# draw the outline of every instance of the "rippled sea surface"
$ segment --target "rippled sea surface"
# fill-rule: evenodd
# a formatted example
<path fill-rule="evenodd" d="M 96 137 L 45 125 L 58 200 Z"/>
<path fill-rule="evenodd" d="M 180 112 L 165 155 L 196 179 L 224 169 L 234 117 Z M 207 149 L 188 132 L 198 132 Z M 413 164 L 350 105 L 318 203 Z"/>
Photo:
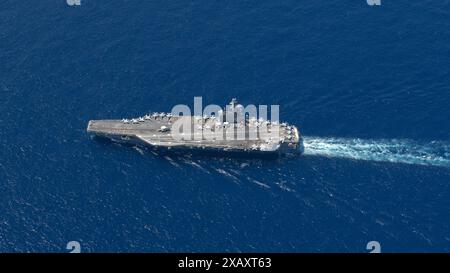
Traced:
<path fill-rule="evenodd" d="M 78 240 L 84 252 L 256 251 L 261 252 L 367 252 L 366 243 L 376 239 L 384 252 L 411 251 L 450 251 L 450 1 L 382 1 L 382 6 L 370 7 L 365 0 L 345 1 L 171 1 L 105 1 L 81 0 L 81 6 L 68 6 L 65 0 L 20 1 L 2 0 L 0 8 L 0 252 L 66 252 L 67 241 Z M 91 139 L 85 132 L 89 119 L 113 119 L 139 116 L 151 111 L 168 111 L 178 103 L 192 105 L 194 96 L 203 96 L 203 102 L 224 105 L 234 96 L 244 104 L 279 104 L 281 120 L 298 125 L 305 138 L 306 151 L 303 156 L 273 160 L 210 157 L 205 155 L 159 155 L 143 148 L 123 146 Z"/>

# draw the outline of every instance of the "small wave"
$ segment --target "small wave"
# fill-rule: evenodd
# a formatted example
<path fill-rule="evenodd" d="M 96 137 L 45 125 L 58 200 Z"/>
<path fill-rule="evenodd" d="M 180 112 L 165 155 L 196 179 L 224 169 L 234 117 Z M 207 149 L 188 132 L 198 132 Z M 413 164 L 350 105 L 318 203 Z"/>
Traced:
<path fill-rule="evenodd" d="M 144 151 L 139 147 L 138 146 L 134 146 L 133 149 L 139 153 L 139 154 L 144 155 Z"/>
<path fill-rule="evenodd" d="M 168 156 L 164 156 L 164 157 L 170 164 L 179 169 L 181 169 L 181 166 L 171 158 Z"/>
<path fill-rule="evenodd" d="M 199 163 L 192 161 L 194 160 L 187 159 L 183 159 L 183 161 L 184 163 L 192 166 L 208 174 L 210 174 L 210 172 L 199 164 Z"/>
<path fill-rule="evenodd" d="M 216 171 L 221 174 L 227 177 L 231 178 L 232 181 L 238 184 L 239 184 L 239 179 L 235 176 L 231 174 L 223 169 L 219 168 L 215 168 Z"/>
<path fill-rule="evenodd" d="M 268 189 L 272 188 L 270 186 L 264 183 L 257 180 L 253 179 L 249 177 L 247 177 L 248 180 L 257 185 L 264 188 Z"/>

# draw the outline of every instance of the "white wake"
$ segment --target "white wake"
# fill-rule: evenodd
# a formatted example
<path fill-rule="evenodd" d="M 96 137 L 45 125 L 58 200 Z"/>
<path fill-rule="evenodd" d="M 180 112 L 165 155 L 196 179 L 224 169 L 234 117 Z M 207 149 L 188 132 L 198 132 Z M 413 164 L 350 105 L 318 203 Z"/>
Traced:
<path fill-rule="evenodd" d="M 331 157 L 338 157 L 362 160 L 380 161 L 400 163 L 428 165 L 450 167 L 450 142 L 440 141 L 425 142 L 423 143 L 411 140 L 399 139 L 387 139 L 373 140 L 369 139 L 335 138 L 311 137 L 304 137 L 305 154 L 310 155 L 317 155 Z"/>

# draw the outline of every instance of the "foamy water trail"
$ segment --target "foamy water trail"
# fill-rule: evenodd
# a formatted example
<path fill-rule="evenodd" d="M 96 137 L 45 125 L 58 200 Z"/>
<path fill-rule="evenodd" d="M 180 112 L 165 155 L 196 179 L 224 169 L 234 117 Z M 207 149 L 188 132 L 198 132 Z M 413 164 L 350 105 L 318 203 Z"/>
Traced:
<path fill-rule="evenodd" d="M 428 165 L 450 167 L 450 142 L 445 141 L 419 142 L 411 140 L 399 139 L 383 139 L 377 140 L 367 139 L 335 138 L 311 137 L 304 137 L 305 154 L 310 155 L 318 155 L 323 156 L 348 158 L 360 160 L 380 161 L 400 163 Z"/>

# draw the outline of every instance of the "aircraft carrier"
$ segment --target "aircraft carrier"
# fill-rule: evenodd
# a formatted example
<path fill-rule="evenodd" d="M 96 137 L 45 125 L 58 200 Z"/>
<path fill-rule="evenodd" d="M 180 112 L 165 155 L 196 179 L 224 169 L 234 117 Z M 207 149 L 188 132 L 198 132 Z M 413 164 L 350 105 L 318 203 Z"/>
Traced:
<path fill-rule="evenodd" d="M 148 146 L 157 149 L 176 151 L 196 150 L 203 151 L 211 151 L 221 153 L 236 153 L 281 155 L 302 153 L 304 148 L 302 138 L 297 127 L 289 124 L 252 117 L 246 117 L 240 121 L 236 119 L 231 122 L 228 114 L 236 111 L 237 102 L 234 98 L 223 112 L 217 116 L 181 116 L 170 113 L 153 113 L 137 118 L 117 120 L 90 120 L 87 129 L 88 133 L 101 137 L 105 137 L 113 141 L 135 145 Z"/>

